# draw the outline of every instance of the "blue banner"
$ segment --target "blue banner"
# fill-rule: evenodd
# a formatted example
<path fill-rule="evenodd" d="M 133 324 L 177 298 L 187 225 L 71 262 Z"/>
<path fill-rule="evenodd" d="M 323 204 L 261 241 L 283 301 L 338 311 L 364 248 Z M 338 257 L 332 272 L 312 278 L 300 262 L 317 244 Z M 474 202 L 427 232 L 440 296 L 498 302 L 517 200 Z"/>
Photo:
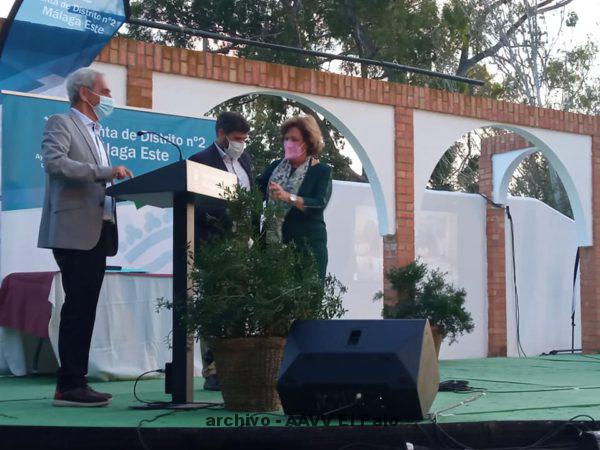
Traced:
<path fill-rule="evenodd" d="M 81 67 L 88 66 L 100 52 L 125 21 L 129 10 L 128 0 L 17 0 L 3 28 L 0 40 L 0 89 L 22 91 L 30 91 L 44 85 L 51 86 L 58 83 L 69 73 Z"/>
<path fill-rule="evenodd" d="M 45 174 L 42 163 L 41 150 L 42 135 L 47 119 L 53 114 L 70 112 L 69 105 L 66 101 L 30 96 L 3 94 L 2 133 L 2 211 L 19 209 L 38 208 L 42 206 L 45 183 Z M 124 165 L 131 169 L 134 174 L 142 174 L 177 161 L 178 153 L 176 148 L 153 135 L 137 136 L 137 130 L 152 130 L 176 142 L 181 148 L 186 158 L 210 145 L 215 137 L 214 120 L 184 117 L 123 108 L 116 108 L 112 115 L 102 121 L 102 140 L 108 146 L 112 165 Z"/>

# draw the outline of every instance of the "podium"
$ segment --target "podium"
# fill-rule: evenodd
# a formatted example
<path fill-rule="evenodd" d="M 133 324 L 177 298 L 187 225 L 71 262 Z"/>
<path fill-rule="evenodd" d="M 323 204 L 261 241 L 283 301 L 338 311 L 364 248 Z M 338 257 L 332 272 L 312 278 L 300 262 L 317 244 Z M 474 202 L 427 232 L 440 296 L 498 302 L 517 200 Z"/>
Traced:
<path fill-rule="evenodd" d="M 224 188 L 233 187 L 237 184 L 237 178 L 234 174 L 187 160 L 183 160 L 119 183 L 108 188 L 106 194 L 118 200 L 130 200 L 139 204 L 165 208 L 173 207 L 173 330 L 172 339 L 173 353 L 171 378 L 172 400 L 173 404 L 188 404 L 193 402 L 193 351 L 192 340 L 186 326 L 178 318 L 187 311 L 188 293 L 191 287 L 188 275 L 190 261 L 193 261 L 194 243 L 194 206 L 197 201 L 210 205 L 224 202 L 222 195 Z"/>

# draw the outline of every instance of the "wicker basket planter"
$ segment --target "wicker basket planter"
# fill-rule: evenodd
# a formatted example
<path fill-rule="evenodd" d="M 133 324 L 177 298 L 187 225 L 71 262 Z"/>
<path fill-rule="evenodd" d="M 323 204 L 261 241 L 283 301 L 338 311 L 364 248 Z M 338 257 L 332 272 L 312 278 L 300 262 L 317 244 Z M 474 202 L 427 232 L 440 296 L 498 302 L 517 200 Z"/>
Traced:
<path fill-rule="evenodd" d="M 248 337 L 246 338 L 221 339 L 216 338 L 211 340 L 211 345 L 215 358 L 221 390 L 225 404 L 226 409 L 233 411 L 252 412 L 262 412 L 279 410 L 281 406 L 276 386 L 279 369 L 283 355 L 286 339 L 281 337 Z"/>

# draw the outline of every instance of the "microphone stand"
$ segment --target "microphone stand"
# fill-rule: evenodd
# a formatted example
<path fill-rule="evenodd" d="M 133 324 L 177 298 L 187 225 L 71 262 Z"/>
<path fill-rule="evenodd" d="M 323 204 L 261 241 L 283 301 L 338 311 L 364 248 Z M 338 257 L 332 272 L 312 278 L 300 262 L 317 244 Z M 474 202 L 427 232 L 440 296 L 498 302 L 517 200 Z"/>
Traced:
<path fill-rule="evenodd" d="M 148 134 L 154 135 L 162 139 L 168 143 L 169 143 L 177 148 L 179 155 L 179 161 L 183 161 L 183 157 L 182 152 L 180 146 L 171 140 L 160 134 L 152 131 L 142 130 L 136 132 L 137 136 L 142 136 Z"/>

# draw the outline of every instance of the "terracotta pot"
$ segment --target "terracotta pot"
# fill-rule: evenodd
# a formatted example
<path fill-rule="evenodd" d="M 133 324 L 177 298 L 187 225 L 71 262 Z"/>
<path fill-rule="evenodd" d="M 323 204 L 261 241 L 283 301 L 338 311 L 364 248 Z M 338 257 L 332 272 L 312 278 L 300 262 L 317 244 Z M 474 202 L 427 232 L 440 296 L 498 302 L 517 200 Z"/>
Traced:
<path fill-rule="evenodd" d="M 436 352 L 437 357 L 439 358 L 439 354 L 441 345 L 443 338 L 443 337 L 438 327 L 434 325 L 429 326 L 431 329 L 434 342 L 434 345 Z"/>
<path fill-rule="evenodd" d="M 254 412 L 275 411 L 281 408 L 280 400 L 276 390 L 276 386 L 279 369 L 283 355 L 286 339 L 279 337 L 251 337 L 247 338 L 225 339 L 210 339 L 210 345 L 214 355 L 218 378 L 226 409 L 233 411 Z"/>

